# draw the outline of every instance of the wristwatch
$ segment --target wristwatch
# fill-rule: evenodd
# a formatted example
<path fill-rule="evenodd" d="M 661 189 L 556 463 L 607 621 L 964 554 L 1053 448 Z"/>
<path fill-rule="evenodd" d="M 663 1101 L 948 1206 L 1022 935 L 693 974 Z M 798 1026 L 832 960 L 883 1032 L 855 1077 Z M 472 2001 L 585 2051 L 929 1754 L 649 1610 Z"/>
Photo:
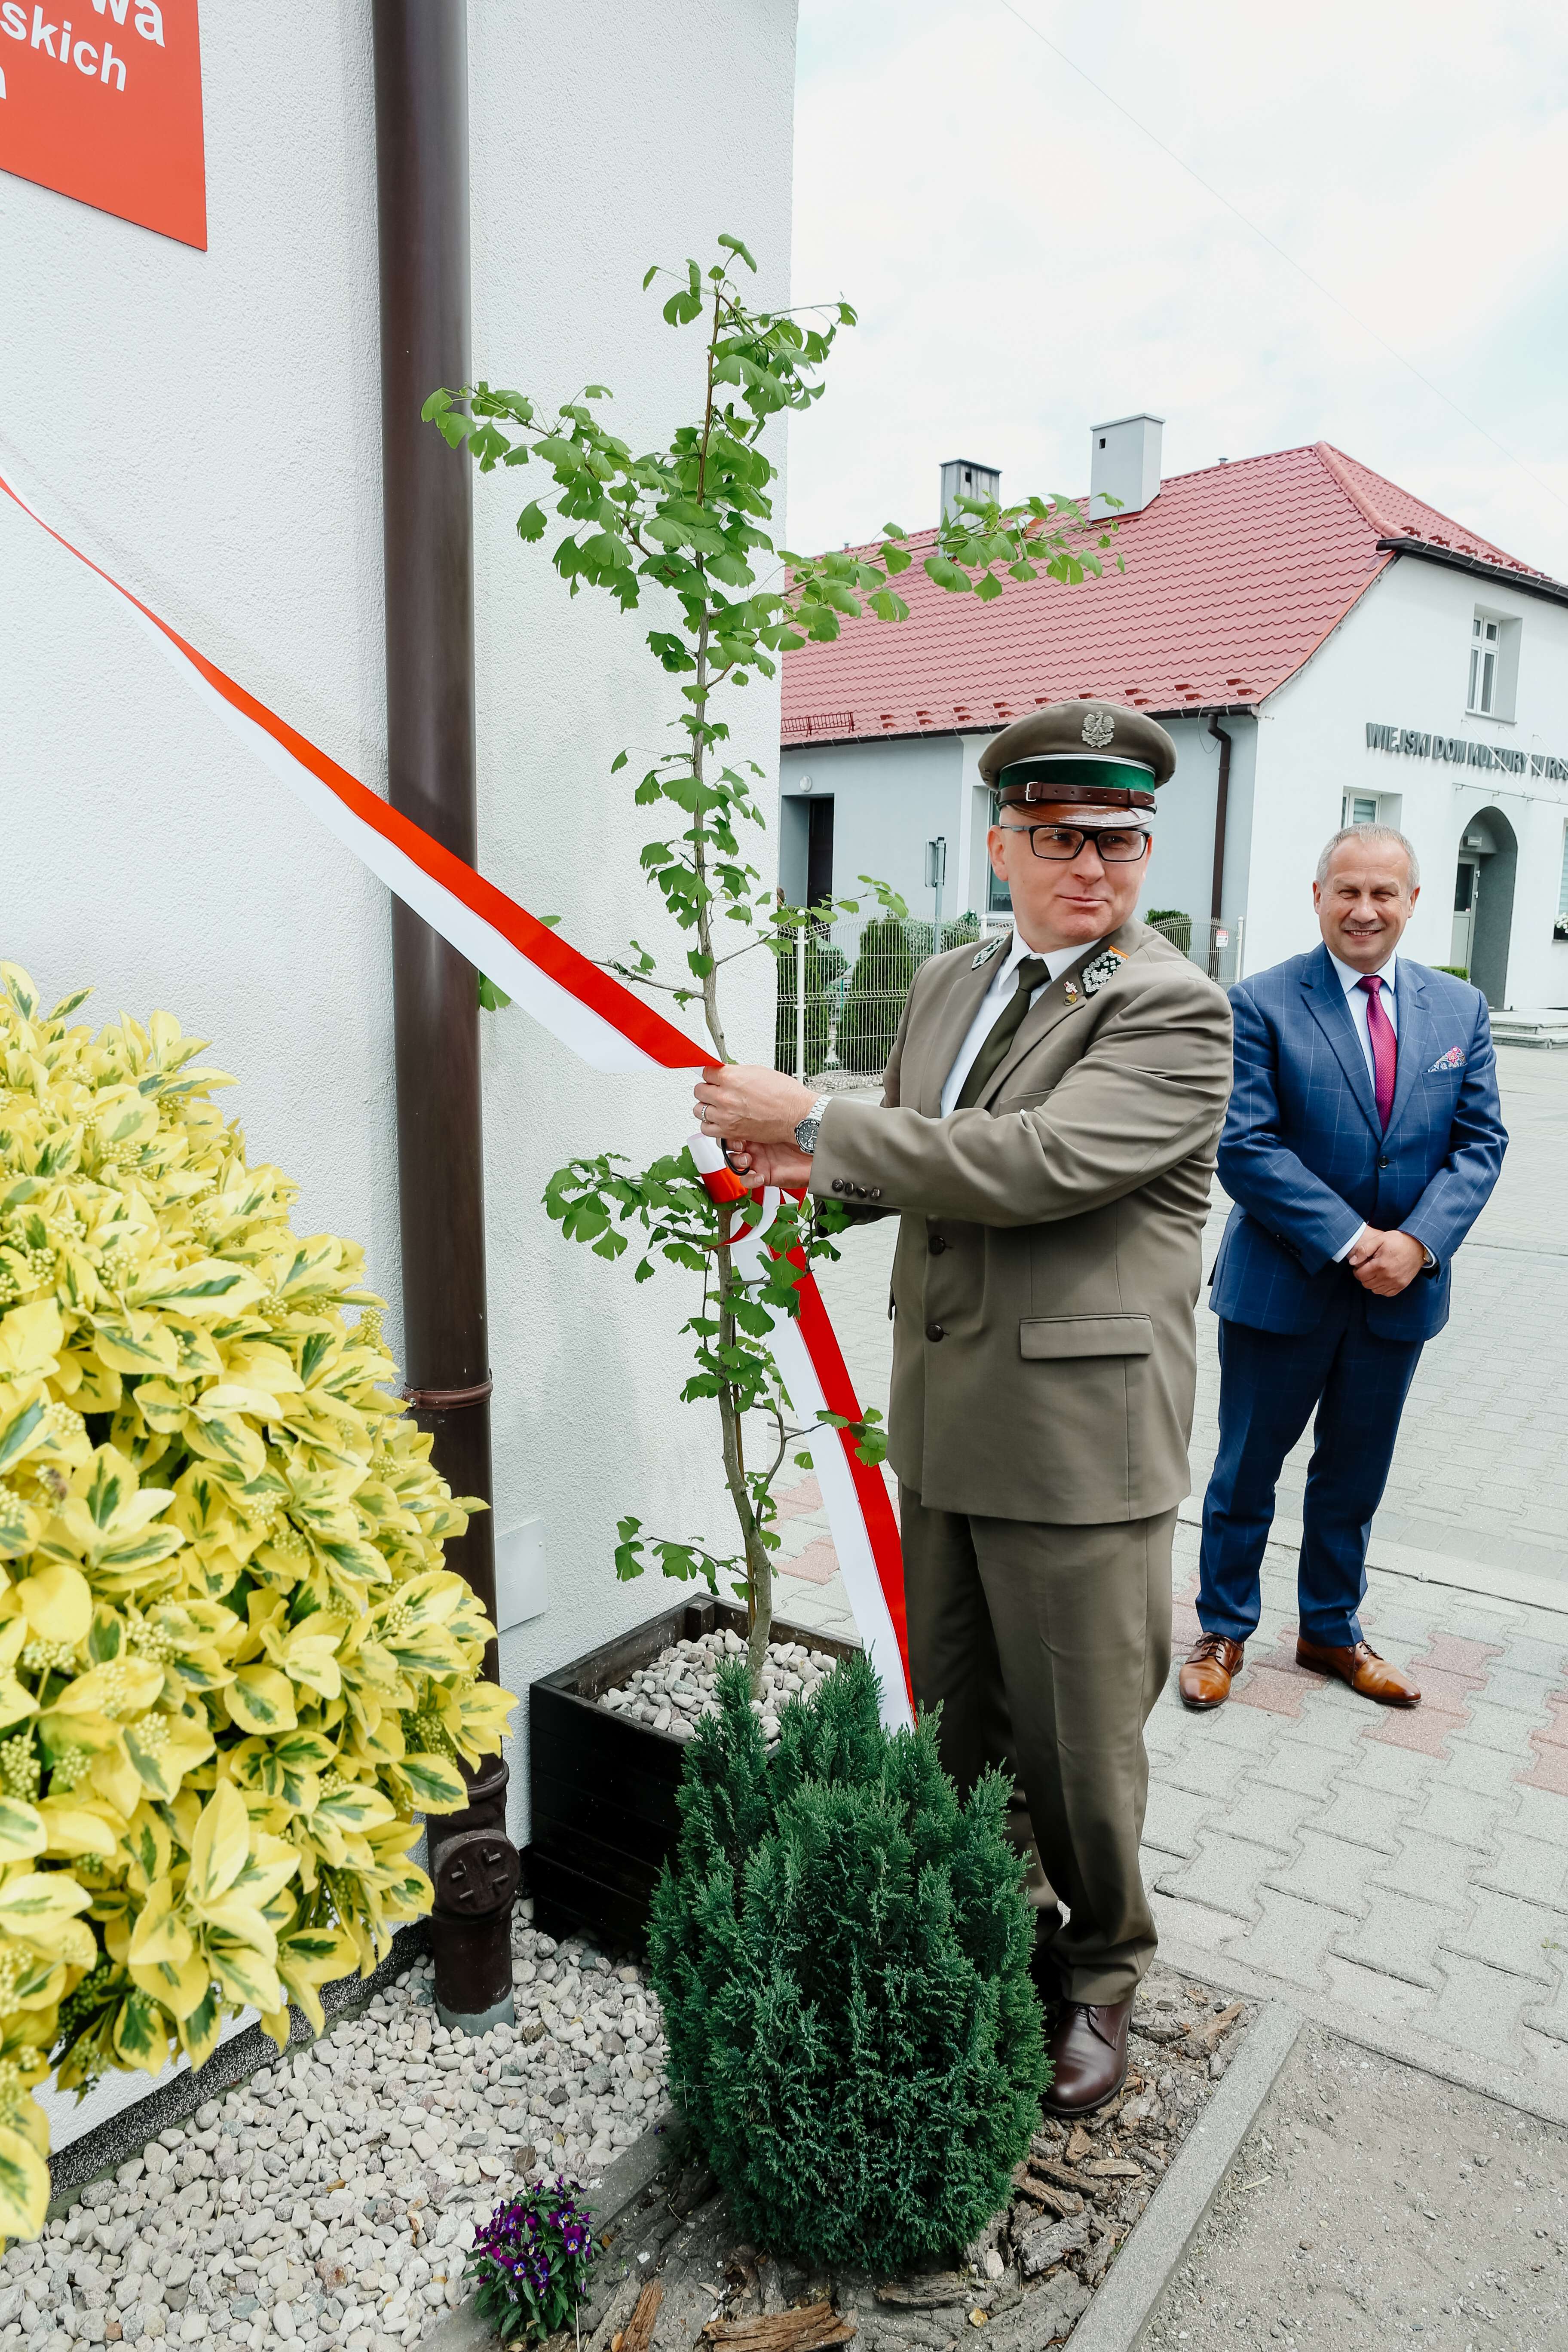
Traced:
<path fill-rule="evenodd" d="M 795 1125 L 794 1133 L 798 1147 L 805 1155 L 812 1156 L 816 1149 L 823 1116 L 832 1097 L 826 1093 L 816 1098 L 806 1114 Z"/>

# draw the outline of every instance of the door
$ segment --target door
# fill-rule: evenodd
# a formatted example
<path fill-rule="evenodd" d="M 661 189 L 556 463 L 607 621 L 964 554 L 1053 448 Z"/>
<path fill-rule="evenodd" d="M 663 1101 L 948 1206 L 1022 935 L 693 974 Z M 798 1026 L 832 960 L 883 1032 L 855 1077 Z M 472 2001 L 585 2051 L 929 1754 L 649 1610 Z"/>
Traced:
<path fill-rule="evenodd" d="M 1479 898 L 1479 862 L 1478 857 L 1461 854 L 1457 869 L 1456 877 L 1450 961 L 1454 967 L 1468 973 L 1470 967 L 1475 922 Z"/>
<path fill-rule="evenodd" d="M 832 795 L 814 797 L 809 803 L 807 853 L 806 905 L 819 907 L 833 897 L 834 801 Z"/>

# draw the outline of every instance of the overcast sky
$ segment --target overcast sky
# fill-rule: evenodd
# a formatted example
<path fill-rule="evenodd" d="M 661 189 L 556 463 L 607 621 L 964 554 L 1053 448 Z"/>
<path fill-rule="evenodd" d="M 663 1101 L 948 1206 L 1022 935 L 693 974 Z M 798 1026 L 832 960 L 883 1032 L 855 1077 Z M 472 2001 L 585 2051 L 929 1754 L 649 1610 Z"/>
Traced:
<path fill-rule="evenodd" d="M 1517 465 L 1303 278 L 994 0 L 801 0 L 795 177 L 795 296 L 847 295 L 862 322 L 838 342 L 823 403 L 791 429 L 788 543 L 804 549 L 867 537 L 889 518 L 914 529 L 935 521 L 939 461 L 956 455 L 1001 465 L 1004 496 L 1085 488 L 1089 424 L 1144 408 L 1163 415 L 1166 475 L 1324 438 L 1531 562 L 1568 578 L 1568 37 L 1551 0 L 1329 0 L 1289 11 L 1225 0 L 1017 0 L 1018 10 L 1517 458 Z"/>

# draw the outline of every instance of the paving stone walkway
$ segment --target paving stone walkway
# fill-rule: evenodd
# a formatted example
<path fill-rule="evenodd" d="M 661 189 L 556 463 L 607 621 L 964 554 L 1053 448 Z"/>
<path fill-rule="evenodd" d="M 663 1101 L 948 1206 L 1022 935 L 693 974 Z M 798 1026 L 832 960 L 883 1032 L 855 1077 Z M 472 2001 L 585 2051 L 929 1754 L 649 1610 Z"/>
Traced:
<path fill-rule="evenodd" d="M 1418 1674 L 1424 1703 L 1407 1713 L 1382 1709 L 1295 1665 L 1294 1528 L 1309 1444 L 1288 1467 L 1264 1573 L 1264 1614 L 1231 1705 L 1202 1717 L 1182 1709 L 1172 1682 L 1149 1723 L 1152 1781 L 1144 1860 L 1167 1956 L 1242 1991 L 1282 1994 L 1317 2021 L 1394 2055 L 1568 2122 L 1568 1057 L 1513 1050 L 1500 1055 L 1512 1147 L 1497 1195 L 1456 1268 L 1454 1323 L 1427 1351 L 1413 1392 L 1388 1496 L 1374 1530 L 1365 1627 L 1376 1648 Z M 889 1224 L 852 1235 L 822 1284 L 864 1402 L 887 1405 Z M 803 1475 L 785 1496 L 778 1612 L 817 1633 L 853 1633 L 814 1476 Z M 1177 1654 L 1193 1636 L 1197 1551 L 1195 1497 L 1177 1535 Z M 1200 1316 L 1204 1364 L 1192 1461 L 1199 1495 L 1213 1453 L 1214 1318 Z"/>

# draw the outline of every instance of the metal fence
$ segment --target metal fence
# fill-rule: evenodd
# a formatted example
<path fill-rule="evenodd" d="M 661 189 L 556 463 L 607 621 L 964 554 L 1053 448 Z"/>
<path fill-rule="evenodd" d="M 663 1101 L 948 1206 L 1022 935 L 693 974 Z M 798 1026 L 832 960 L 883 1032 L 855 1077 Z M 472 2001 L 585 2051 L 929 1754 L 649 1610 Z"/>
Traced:
<path fill-rule="evenodd" d="M 942 923 L 940 941 L 933 922 L 879 916 L 850 918 L 812 927 L 797 935 L 777 965 L 775 1067 L 799 1076 L 824 1079 L 830 1087 L 867 1085 L 881 1078 L 915 974 L 931 955 L 1005 933 L 1011 928 L 1011 916 L 1003 910 L 977 918 L 972 914 Z M 1184 918 L 1163 920 L 1154 927 L 1221 984 L 1227 984 L 1240 973 L 1242 919 L 1215 923 Z"/>
<path fill-rule="evenodd" d="M 1219 984 L 1229 987 L 1241 975 L 1245 922 L 1243 916 L 1213 919 L 1175 917 L 1159 920 L 1151 925 Z"/>

